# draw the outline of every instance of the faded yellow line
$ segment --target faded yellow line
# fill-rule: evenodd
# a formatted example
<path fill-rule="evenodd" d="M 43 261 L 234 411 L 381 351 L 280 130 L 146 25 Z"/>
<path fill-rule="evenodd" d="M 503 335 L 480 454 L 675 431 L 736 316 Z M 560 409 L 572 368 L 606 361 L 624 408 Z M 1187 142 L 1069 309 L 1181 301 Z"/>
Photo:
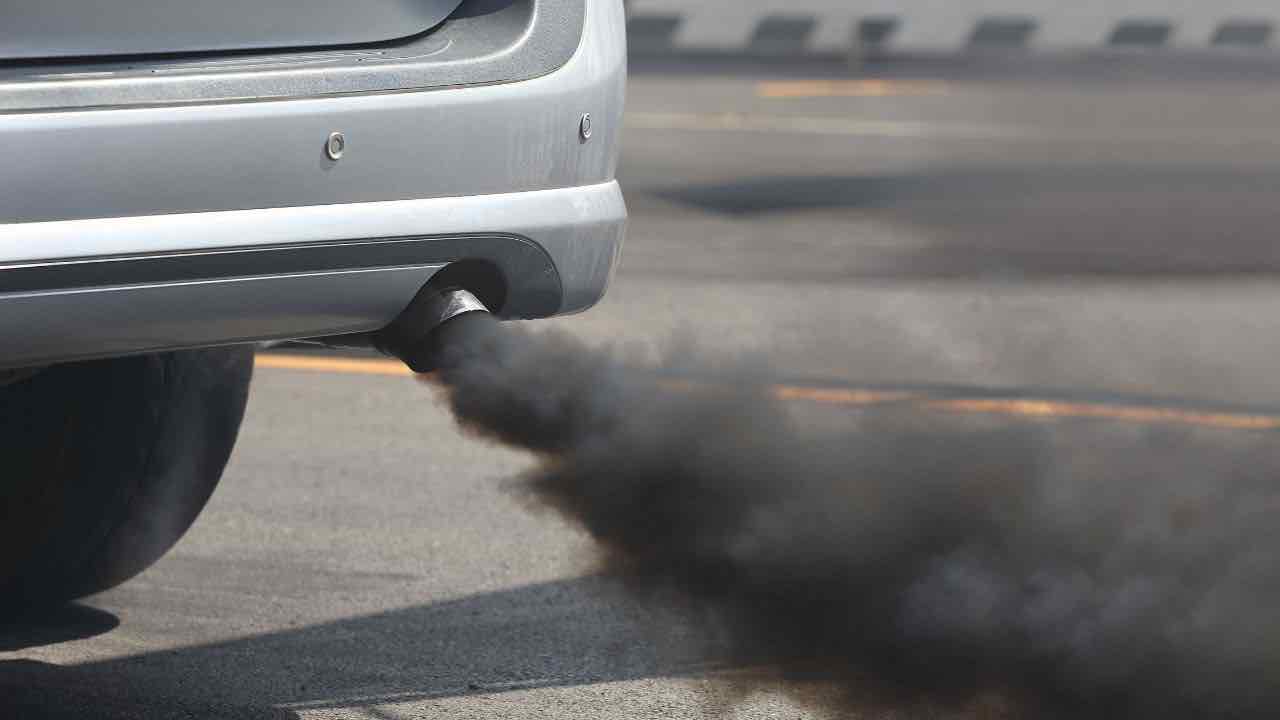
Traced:
<path fill-rule="evenodd" d="M 913 402 L 930 409 L 956 413 L 985 414 L 1048 419 L 1080 418 L 1101 419 L 1140 424 L 1177 424 L 1238 430 L 1280 430 L 1280 415 L 1200 411 L 1168 407 L 1061 401 L 1038 399 L 976 398 L 939 398 L 922 393 L 851 388 L 825 388 L 788 385 L 775 385 L 770 388 L 771 395 L 783 400 L 842 406 L 863 406 L 899 402 Z M 392 359 L 319 357 L 270 353 L 259 353 L 256 358 L 256 367 L 300 371 L 407 377 L 415 374 L 400 362 Z M 663 380 L 661 385 L 676 390 L 694 390 L 701 384 L 687 380 Z"/>
<path fill-rule="evenodd" d="M 1028 127 L 981 124 L 942 124 L 918 122 L 856 119 L 851 117 L 829 115 L 825 116 L 726 112 L 695 113 L 675 112 L 629 112 L 624 119 L 626 127 L 639 130 L 710 132 L 739 132 L 886 138 L 925 138 L 992 141 L 1062 140 L 1062 133 L 1048 133 Z"/>
<path fill-rule="evenodd" d="M 938 81 L 918 80 L 851 79 L 847 80 L 818 80 L 766 81 L 757 83 L 755 91 L 756 97 L 776 99 L 837 97 L 879 97 L 935 95 L 947 93 L 948 89 L 945 83 Z"/>
<path fill-rule="evenodd" d="M 377 358 L 356 358 L 322 357 L 267 353 L 258 353 L 255 359 L 255 368 L 263 368 L 332 373 L 392 376 L 413 376 L 412 371 L 398 360 Z"/>
<path fill-rule="evenodd" d="M 781 385 L 771 387 L 772 394 L 779 399 L 793 401 L 805 401 L 823 404 L 844 405 L 870 405 L 904 401 L 916 398 L 916 394 L 904 392 L 832 388 L 819 388 Z"/>
<path fill-rule="evenodd" d="M 1074 418 L 1104 419 L 1143 424 L 1179 424 L 1243 430 L 1280 430 L 1280 417 L 1275 416 L 1243 413 L 1206 412 L 1154 406 L 1137 406 L 1027 399 L 962 399 L 928 400 L 926 407 L 950 412 L 1005 415 L 1051 419 Z"/>
<path fill-rule="evenodd" d="M 807 386 L 771 385 L 767 389 L 770 394 L 779 399 L 789 401 L 805 401 L 823 404 L 859 406 L 898 402 L 919 397 L 915 394 L 901 391 L 885 391 L 850 388 L 827 388 Z M 717 385 L 686 379 L 661 378 L 657 381 L 659 386 L 668 390 L 684 393 L 690 393 L 714 389 Z"/>

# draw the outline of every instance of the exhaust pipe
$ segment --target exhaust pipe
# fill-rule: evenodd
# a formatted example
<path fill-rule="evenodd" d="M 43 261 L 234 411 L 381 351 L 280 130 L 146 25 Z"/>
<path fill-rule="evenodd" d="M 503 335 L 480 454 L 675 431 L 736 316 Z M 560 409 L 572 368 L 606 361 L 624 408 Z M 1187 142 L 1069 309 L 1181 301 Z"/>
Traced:
<path fill-rule="evenodd" d="M 374 346 L 384 353 L 399 358 L 415 372 L 424 373 L 438 369 L 440 352 L 448 344 L 446 327 L 467 323 L 493 320 L 489 310 L 475 295 L 465 289 L 453 287 L 443 288 L 427 285 L 392 323 L 372 336 Z"/>

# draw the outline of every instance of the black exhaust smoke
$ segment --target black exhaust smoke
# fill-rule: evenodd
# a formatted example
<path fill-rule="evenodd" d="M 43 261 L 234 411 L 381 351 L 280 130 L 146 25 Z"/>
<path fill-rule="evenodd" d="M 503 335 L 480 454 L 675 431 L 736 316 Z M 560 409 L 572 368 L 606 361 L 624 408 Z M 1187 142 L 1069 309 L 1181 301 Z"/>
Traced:
<path fill-rule="evenodd" d="M 895 716 L 962 714 L 988 717 L 1257 718 L 1280 716 L 1280 518 L 1274 481 L 1242 455 L 1236 468 L 1150 468 L 1144 459 L 1161 453 L 1157 438 L 1123 469 L 1103 459 L 1124 451 L 1098 445 L 1097 472 L 1065 473 L 1048 462 L 1050 439 L 1038 430 L 949 426 L 908 418 L 830 438 L 807 433 L 777 400 L 728 375 L 714 387 L 668 389 L 566 336 L 503 327 L 483 313 L 467 313 L 437 329 L 435 363 L 459 423 L 495 439 L 540 453 L 546 460 L 528 482 L 535 495 L 581 525 L 600 543 L 610 564 L 643 590 L 674 591 L 730 629 L 736 662 L 773 668 L 783 679 L 835 689 L 838 710 L 880 711 Z"/>

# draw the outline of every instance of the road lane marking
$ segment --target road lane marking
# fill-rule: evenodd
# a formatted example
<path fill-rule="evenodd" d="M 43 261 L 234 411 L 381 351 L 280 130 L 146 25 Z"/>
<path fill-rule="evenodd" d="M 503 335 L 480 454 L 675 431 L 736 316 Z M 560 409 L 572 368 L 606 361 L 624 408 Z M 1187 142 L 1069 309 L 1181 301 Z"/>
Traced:
<path fill-rule="evenodd" d="M 848 80 L 800 80 L 764 81 L 756 84 L 755 93 L 757 97 L 771 99 L 786 99 L 840 97 L 886 97 L 940 95 L 948 92 L 947 84 L 939 81 L 927 80 L 852 79 Z"/>
<path fill-rule="evenodd" d="M 1005 126 L 926 123 L 921 122 L 860 120 L 837 116 L 776 115 L 732 112 L 689 113 L 683 112 L 630 112 L 624 118 L 625 127 L 633 129 L 776 133 L 865 137 L 976 139 L 980 140 L 1041 139 L 1052 137 L 1028 128 Z"/>
<path fill-rule="evenodd" d="M 906 391 L 892 391 L 868 389 L 781 385 L 773 385 L 765 387 L 769 394 L 778 399 L 786 401 L 807 401 L 821 404 L 859 406 L 901 402 L 918 398 L 920 394 Z M 681 393 L 692 393 L 717 388 L 715 384 L 697 380 L 685 379 L 660 378 L 656 380 L 658 387 Z"/>
<path fill-rule="evenodd" d="M 624 127 L 634 130 L 780 134 L 858 137 L 869 138 L 956 140 L 1015 143 L 1072 144 L 1117 147 L 1187 145 L 1208 148 L 1272 147 L 1280 143 L 1280 136 L 1264 131 L 1242 130 L 1226 133 L 1211 130 L 1146 128 L 1139 132 L 1131 129 L 1079 128 L 1001 124 L 936 123 L 932 122 L 868 120 L 836 115 L 800 115 L 732 112 L 657 112 L 635 111 L 624 115 Z"/>
<path fill-rule="evenodd" d="M 257 353 L 255 361 L 256 367 L 261 368 L 343 374 L 356 374 L 406 377 L 416 375 L 399 361 L 385 358 L 351 358 L 297 355 L 276 353 Z M 900 401 L 912 398 L 915 394 L 899 391 L 892 391 L 794 386 L 774 386 L 770 389 L 774 396 L 783 400 L 801 400 L 828 404 L 851 405 L 866 405 Z M 693 390 L 705 384 L 692 381 L 672 381 L 661 382 L 664 387 L 681 391 Z M 422 379 L 430 379 L 428 373 Z"/>
<path fill-rule="evenodd" d="M 332 373 L 395 376 L 412 376 L 414 373 L 400 361 L 386 358 L 358 358 L 326 357 L 271 353 L 258 353 L 255 358 L 255 368 L 263 368 Z"/>
<path fill-rule="evenodd" d="M 1280 430 L 1280 416 L 1245 413 L 1211 412 L 1156 406 L 1117 405 L 1101 403 L 1066 402 L 1038 399 L 1003 399 L 957 398 L 949 399 L 929 400 L 923 404 L 929 408 L 950 412 L 976 414 L 995 414 L 1034 418 L 1055 419 L 1072 418 L 1113 420 L 1137 424 L 1176 424 L 1240 430 Z"/>
<path fill-rule="evenodd" d="M 918 398 L 919 394 L 902 391 L 886 391 L 861 389 L 825 388 L 800 386 L 774 385 L 770 389 L 772 395 L 779 399 L 789 401 L 801 401 L 834 405 L 870 405 L 909 401 Z"/>
<path fill-rule="evenodd" d="M 1280 414 L 1211 411 L 1166 406 L 1024 398 L 941 397 L 927 392 L 889 390 L 872 388 L 847 388 L 789 385 L 772 385 L 767 389 L 771 395 L 781 400 L 854 407 L 894 403 L 907 403 L 932 410 L 962 414 L 981 414 L 1051 420 L 1076 418 L 1108 420 L 1136 424 L 1172 424 L 1235 430 L 1280 430 Z M 328 373 L 407 377 L 415 374 L 396 359 L 320 357 L 273 353 L 258 353 L 255 364 L 259 368 Z M 702 384 L 692 380 L 662 380 L 662 386 L 677 390 L 696 390 Z"/>

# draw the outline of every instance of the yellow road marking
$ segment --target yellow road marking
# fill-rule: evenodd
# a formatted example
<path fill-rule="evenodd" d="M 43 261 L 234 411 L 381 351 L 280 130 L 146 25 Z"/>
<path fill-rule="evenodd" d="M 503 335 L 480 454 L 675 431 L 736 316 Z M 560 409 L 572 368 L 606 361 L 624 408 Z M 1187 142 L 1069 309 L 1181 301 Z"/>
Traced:
<path fill-rule="evenodd" d="M 770 393 L 782 400 L 811 402 L 824 405 L 864 406 L 897 402 L 913 402 L 930 409 L 954 413 L 987 414 L 1046 419 L 1081 418 L 1101 419 L 1140 424 L 1178 424 L 1238 430 L 1280 430 L 1280 415 L 1234 412 L 1217 412 L 1167 407 L 1037 399 L 1001 398 L 941 398 L 923 393 L 852 388 L 829 388 L 788 385 L 770 386 Z M 396 359 L 321 357 L 271 353 L 258 353 L 255 367 L 299 371 L 407 377 L 415 374 Z M 664 380 L 663 386 L 679 390 L 698 388 L 698 382 L 683 380 Z"/>
<path fill-rule="evenodd" d="M 896 391 L 884 391 L 832 388 L 822 388 L 780 385 L 776 385 L 771 388 L 772 395 L 782 400 L 801 401 L 838 405 L 870 405 L 897 402 L 913 399 L 918 396 L 912 393 Z"/>
<path fill-rule="evenodd" d="M 731 112 L 690 113 L 686 112 L 629 112 L 623 120 L 626 127 L 640 130 L 772 133 L 888 138 L 930 138 L 1003 141 L 1060 139 L 1061 133 L 1049 135 L 1029 127 L 1001 126 L 986 124 L 942 124 L 908 121 L 867 120 L 841 116 L 812 116 Z"/>
<path fill-rule="evenodd" d="M 789 401 L 805 401 L 823 404 L 861 406 L 903 401 L 917 398 L 917 394 L 900 391 L 886 391 L 850 388 L 830 388 L 807 386 L 774 385 L 768 387 L 769 393 L 779 399 Z M 696 392 L 714 387 L 706 383 L 693 380 L 664 378 L 657 381 L 659 386 L 668 390 L 684 393 Z"/>
<path fill-rule="evenodd" d="M 930 408 L 951 412 L 985 414 L 996 414 L 1050 419 L 1071 418 L 1088 418 L 1114 420 L 1140 424 L 1168 423 L 1245 430 L 1269 430 L 1280 429 L 1280 417 L 1245 413 L 1207 412 L 1155 406 L 1134 406 L 1099 403 L 1066 402 L 1032 399 L 945 399 L 928 401 L 924 404 Z"/>
<path fill-rule="evenodd" d="M 266 353 L 257 353 L 255 360 L 255 368 L 265 368 L 346 374 L 354 374 L 396 376 L 411 376 L 415 374 L 399 360 L 376 358 L 356 358 L 324 357 Z"/>
<path fill-rule="evenodd" d="M 794 98 L 914 96 L 943 94 L 947 92 L 947 85 L 941 81 L 921 80 L 849 79 L 845 80 L 808 80 L 768 81 L 756 83 L 755 93 L 758 97 L 782 99 Z"/>

